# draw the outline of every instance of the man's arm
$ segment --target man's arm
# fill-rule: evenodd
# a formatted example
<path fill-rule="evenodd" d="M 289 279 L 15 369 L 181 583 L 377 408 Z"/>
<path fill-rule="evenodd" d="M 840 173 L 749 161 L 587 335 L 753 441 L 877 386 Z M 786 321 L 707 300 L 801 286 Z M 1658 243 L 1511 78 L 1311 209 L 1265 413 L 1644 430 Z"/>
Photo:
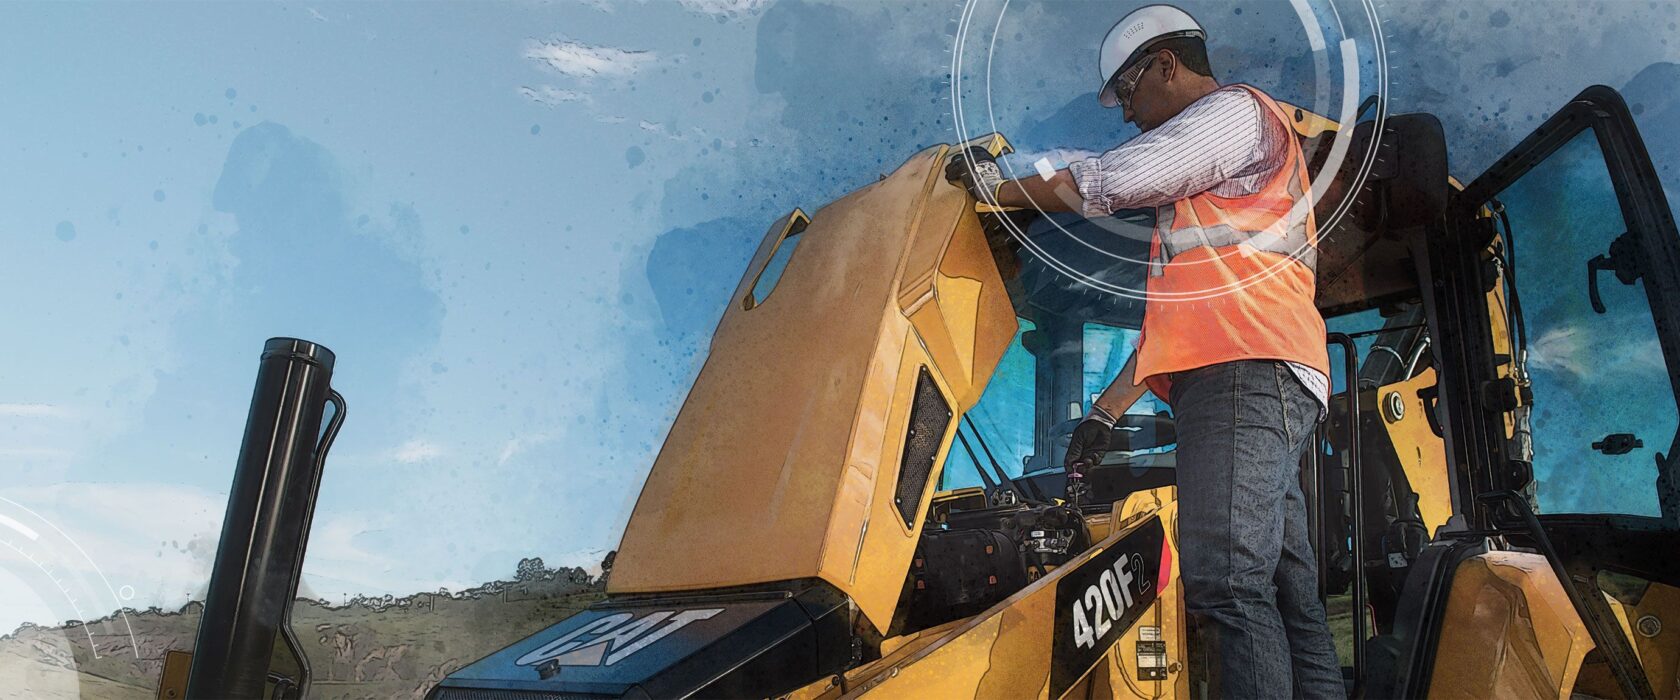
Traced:
<path fill-rule="evenodd" d="M 1083 201 L 1071 172 L 1066 169 L 1056 170 L 1053 177 L 1047 180 L 1041 177 L 1032 177 L 1015 180 L 1006 180 L 999 186 L 996 195 L 999 205 L 1007 207 L 1033 207 L 1042 211 L 1082 211 Z"/>
<path fill-rule="evenodd" d="M 1272 134 L 1287 127 L 1266 113 L 1255 97 L 1240 89 L 1225 89 L 1209 95 L 1158 126 L 1097 157 L 1070 162 L 1068 170 L 1087 216 L 1106 216 L 1118 210 L 1163 206 L 1212 188 L 1226 180 L 1269 172 L 1282 165 L 1287 153 L 1282 136 Z"/>
<path fill-rule="evenodd" d="M 1113 381 L 1093 403 L 1092 409 L 1085 419 L 1076 426 L 1071 436 L 1068 450 L 1064 457 L 1064 465 L 1074 471 L 1100 464 L 1109 447 L 1109 439 L 1117 419 L 1139 399 L 1145 391 L 1145 387 L 1135 386 L 1136 353 L 1134 353 Z"/>
<path fill-rule="evenodd" d="M 965 152 L 953 155 L 947 164 L 945 173 L 948 180 L 961 185 L 978 201 L 995 206 L 1024 208 L 1034 207 L 1042 211 L 1079 211 L 1083 204 L 1075 179 L 1068 169 L 1059 170 L 1048 180 L 1038 177 L 1009 180 L 1004 179 L 994 157 L 983 148 L 972 147 Z"/>
<path fill-rule="evenodd" d="M 1135 375 L 1137 355 L 1135 351 L 1116 377 L 1097 399 L 1093 402 L 1095 406 L 1102 409 L 1112 416 L 1120 416 L 1140 399 L 1147 390 L 1145 386 L 1136 384 Z"/>
<path fill-rule="evenodd" d="M 1046 211 L 1080 211 L 1091 217 L 1107 216 L 1117 210 L 1161 206 L 1209 189 L 1226 179 L 1266 172 L 1281 165 L 1286 152 L 1282 147 L 1284 126 L 1264 113 L 1259 103 L 1244 91 L 1221 91 L 1193 105 L 1159 127 L 1142 134 L 1101 155 L 1076 161 L 1047 179 L 1035 175 L 1015 180 L 1004 180 L 990 153 L 969 157 L 985 162 L 984 167 L 960 162 L 956 157 L 947 168 L 947 179 L 960 180 L 978 200 L 1007 207 L 1028 207 Z"/>

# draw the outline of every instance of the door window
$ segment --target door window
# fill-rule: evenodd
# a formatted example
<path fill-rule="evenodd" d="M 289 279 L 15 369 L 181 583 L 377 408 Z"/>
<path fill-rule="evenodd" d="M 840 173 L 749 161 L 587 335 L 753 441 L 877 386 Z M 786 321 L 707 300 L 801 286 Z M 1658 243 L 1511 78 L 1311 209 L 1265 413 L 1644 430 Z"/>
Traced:
<path fill-rule="evenodd" d="M 1595 131 L 1584 130 L 1496 196 L 1510 222 L 1507 262 L 1512 268 L 1527 343 L 1526 368 L 1532 384 L 1533 402 L 1529 425 L 1539 508 L 1542 513 L 1612 513 L 1659 516 L 1657 454 L 1668 449 L 1675 436 L 1679 413 L 1643 278 L 1621 271 L 1638 269 L 1639 243 L 1629 231 Z"/>

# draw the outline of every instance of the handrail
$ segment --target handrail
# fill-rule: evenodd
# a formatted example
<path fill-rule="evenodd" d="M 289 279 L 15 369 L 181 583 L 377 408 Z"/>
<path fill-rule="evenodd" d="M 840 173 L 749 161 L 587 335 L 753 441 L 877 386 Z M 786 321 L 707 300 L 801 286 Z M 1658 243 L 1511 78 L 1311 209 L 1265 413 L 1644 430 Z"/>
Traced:
<path fill-rule="evenodd" d="M 1365 613 L 1366 595 L 1364 580 L 1364 548 L 1362 482 L 1360 464 L 1361 454 L 1361 417 L 1358 378 L 1358 358 L 1356 345 L 1352 337 L 1342 333 L 1327 334 L 1327 344 L 1342 346 L 1344 355 L 1345 384 L 1347 395 L 1348 442 L 1346 448 L 1348 471 L 1349 499 L 1352 513 L 1352 556 L 1354 564 L 1352 575 L 1353 598 L 1352 602 L 1354 686 L 1352 696 L 1358 697 L 1364 686 L 1366 625 Z"/>

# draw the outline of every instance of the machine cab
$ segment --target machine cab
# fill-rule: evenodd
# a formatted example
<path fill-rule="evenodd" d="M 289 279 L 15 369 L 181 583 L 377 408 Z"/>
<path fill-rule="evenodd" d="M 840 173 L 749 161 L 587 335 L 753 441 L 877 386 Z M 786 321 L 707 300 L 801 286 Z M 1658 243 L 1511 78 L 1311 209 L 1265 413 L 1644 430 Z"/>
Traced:
<path fill-rule="evenodd" d="M 1429 242 L 1442 268 L 1432 330 L 1458 358 L 1445 405 L 1457 503 L 1469 530 L 1492 539 L 1502 557 L 1525 550 L 1544 556 L 1570 604 L 1560 611 L 1544 612 L 1543 597 L 1528 599 L 1532 612 L 1480 610 L 1496 618 L 1519 620 L 1538 635 L 1538 645 L 1477 671 L 1453 661 L 1453 655 L 1492 640 L 1468 626 L 1438 631 L 1433 654 L 1413 654 L 1417 692 L 1431 682 L 1450 683 L 1471 693 L 1500 694 L 1534 683 L 1547 692 L 1567 691 L 1590 697 L 1668 697 L 1676 686 L 1676 636 L 1662 624 L 1680 615 L 1680 570 L 1671 554 L 1680 550 L 1680 487 L 1675 478 L 1680 370 L 1680 242 L 1668 201 L 1626 105 L 1616 91 L 1597 85 L 1584 91 L 1453 198 L 1444 232 Z M 1459 553 L 1457 575 L 1487 576 L 1493 589 L 1501 575 L 1488 555 Z M 1577 615 L 1588 639 L 1570 639 L 1552 616 Z M 1439 613 L 1475 604 L 1455 586 Z M 1552 670 L 1520 682 L 1516 665 Z M 1464 563 L 1479 557 L 1490 577 Z"/>
<path fill-rule="evenodd" d="M 1663 190 L 1623 100 L 1607 87 L 1588 88 L 1468 187 L 1449 181 L 1439 124 L 1426 115 L 1389 116 L 1382 142 L 1390 163 L 1364 184 L 1364 202 L 1325 234 L 1318 303 L 1331 331 L 1332 411 L 1303 467 L 1325 595 L 1351 686 L 1373 697 L 1425 695 L 1433 682 L 1483 695 L 1571 692 L 1597 697 L 1664 697 L 1676 684 L 1680 568 L 1666 552 L 1680 552 L 1680 486 L 1673 468 L 1680 445 L 1680 240 Z M 1066 477 L 1060 466 L 1070 431 L 1133 350 L 1142 309 L 1023 254 L 1010 286 L 1019 326 L 979 402 L 960 419 L 932 516 L 962 523 L 961 510 L 1065 496 Z M 1171 407 L 1148 394 L 1120 422 L 1107 459 L 1088 473 L 1088 517 L 1140 491 L 1175 483 Z M 1040 246 L 1104 247 L 1090 257 L 1125 258 L 1145 237 L 1082 235 L 1078 217 L 1035 216 L 1023 230 Z M 1521 628 L 1536 630 L 1531 644 L 1498 639 Z M 1112 284 L 1126 266 L 1111 265 L 1091 273 Z M 1150 225 L 1140 211 L 1109 227 Z M 1502 663 L 1489 663 L 1485 650 L 1503 645 Z M 1488 607 L 1492 593 L 1522 609 Z M 1463 624 L 1492 614 L 1501 624 Z"/>

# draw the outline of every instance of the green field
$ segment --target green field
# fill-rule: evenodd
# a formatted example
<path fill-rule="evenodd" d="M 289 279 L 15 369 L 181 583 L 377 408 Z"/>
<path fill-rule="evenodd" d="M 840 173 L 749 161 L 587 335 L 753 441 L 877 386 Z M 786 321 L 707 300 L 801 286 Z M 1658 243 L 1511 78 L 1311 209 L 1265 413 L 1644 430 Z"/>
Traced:
<path fill-rule="evenodd" d="M 1348 667 L 1353 665 L 1353 621 L 1351 605 L 1352 598 L 1351 594 L 1330 597 L 1327 602 L 1326 609 L 1329 625 L 1336 643 L 1337 654 L 1342 666 Z"/>

